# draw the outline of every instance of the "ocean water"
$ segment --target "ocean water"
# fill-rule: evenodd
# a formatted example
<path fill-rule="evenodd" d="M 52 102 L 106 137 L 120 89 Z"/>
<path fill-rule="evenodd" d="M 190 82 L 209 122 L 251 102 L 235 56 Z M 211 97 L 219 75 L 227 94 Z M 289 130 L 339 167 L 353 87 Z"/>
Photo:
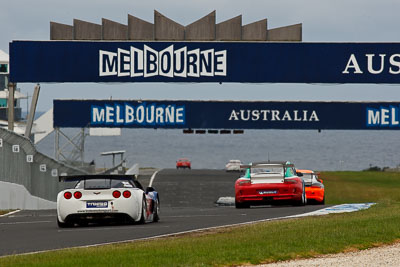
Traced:
<path fill-rule="evenodd" d="M 128 167 L 136 163 L 142 167 L 175 168 L 176 160 L 181 157 L 188 157 L 192 162 L 192 168 L 201 169 L 223 169 L 226 163 L 231 159 L 239 159 L 244 163 L 267 160 L 285 160 L 293 162 L 298 169 L 328 170 L 363 170 L 371 166 L 388 167 L 395 167 L 400 164 L 400 131 L 393 130 L 355 131 L 332 130 L 319 132 L 315 130 L 245 130 L 243 134 L 183 134 L 182 130 L 152 129 L 122 129 L 122 135 L 109 137 L 87 136 L 85 142 L 85 161 L 89 162 L 94 160 L 97 167 L 112 167 L 112 156 L 100 156 L 101 152 L 117 150 L 126 150 L 125 156 Z M 54 144 L 55 138 L 53 133 L 40 142 L 37 147 L 39 151 L 54 158 Z M 61 130 L 72 138 L 80 129 L 68 129 Z"/>

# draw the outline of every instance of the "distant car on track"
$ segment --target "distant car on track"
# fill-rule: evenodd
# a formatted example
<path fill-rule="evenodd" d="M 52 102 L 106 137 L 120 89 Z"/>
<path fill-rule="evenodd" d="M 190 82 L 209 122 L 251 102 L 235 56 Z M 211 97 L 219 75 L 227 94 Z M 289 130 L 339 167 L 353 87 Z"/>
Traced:
<path fill-rule="evenodd" d="M 241 161 L 239 160 L 230 160 L 226 165 L 225 167 L 226 171 L 240 171 Z"/>
<path fill-rule="evenodd" d="M 152 187 L 148 187 L 145 191 L 142 186 L 133 176 L 127 175 L 84 175 L 82 176 L 60 176 L 60 181 L 76 183 L 74 188 L 61 191 L 57 197 L 57 222 L 59 227 L 71 227 L 77 224 L 82 225 L 86 225 L 91 222 L 118 221 L 133 223 L 136 222 L 143 223 L 152 221 L 156 223 L 159 219 L 160 203 L 158 194 Z"/>
<path fill-rule="evenodd" d="M 179 158 L 176 163 L 176 169 L 182 168 L 186 168 L 191 169 L 191 161 L 187 158 Z"/>
<path fill-rule="evenodd" d="M 246 170 L 245 175 L 239 178 L 235 183 L 235 204 L 236 208 L 248 208 L 252 205 L 259 205 L 283 202 L 289 202 L 296 205 L 305 205 L 307 201 L 305 191 L 305 183 L 296 173 L 295 166 L 289 162 L 271 162 L 258 162 L 247 165 L 242 165 L 241 168 Z"/>
<path fill-rule="evenodd" d="M 319 204 L 325 204 L 325 195 L 323 182 L 320 178 L 319 180 L 318 174 L 311 170 L 296 170 L 297 172 L 303 174 L 302 178 L 305 184 L 305 188 L 307 199 L 310 202 L 315 202 Z"/>

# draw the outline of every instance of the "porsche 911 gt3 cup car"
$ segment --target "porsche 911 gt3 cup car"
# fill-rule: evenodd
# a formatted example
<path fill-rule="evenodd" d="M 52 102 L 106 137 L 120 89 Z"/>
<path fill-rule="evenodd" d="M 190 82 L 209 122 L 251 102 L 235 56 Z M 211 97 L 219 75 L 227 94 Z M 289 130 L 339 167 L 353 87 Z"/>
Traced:
<path fill-rule="evenodd" d="M 159 221 L 160 203 L 158 194 L 151 186 L 144 190 L 141 184 L 133 176 L 127 175 L 86 175 L 84 176 L 78 176 L 60 177 L 60 181 L 69 182 L 73 182 L 75 185 L 73 189 L 67 189 L 60 192 L 57 197 L 57 222 L 59 227 L 67 227 L 72 226 L 76 223 L 80 225 L 85 225 L 91 222 L 101 222 L 105 220 L 119 220 L 125 222 L 138 222 L 143 223 L 151 221 L 155 222 Z"/>
<path fill-rule="evenodd" d="M 318 176 L 318 174 L 311 170 L 300 170 L 296 169 L 297 174 L 301 173 L 303 175 L 302 178 L 304 180 L 305 184 L 306 195 L 309 202 L 314 202 L 318 204 L 325 204 L 325 189 L 323 183 L 323 182 Z"/>
<path fill-rule="evenodd" d="M 290 202 L 296 205 L 305 205 L 307 201 L 306 197 L 304 181 L 296 175 L 296 171 L 294 165 L 289 162 L 259 162 L 241 166 L 242 169 L 246 169 L 246 174 L 235 181 L 235 204 L 236 208 L 248 208 L 252 205 L 259 205 L 283 202 Z"/>

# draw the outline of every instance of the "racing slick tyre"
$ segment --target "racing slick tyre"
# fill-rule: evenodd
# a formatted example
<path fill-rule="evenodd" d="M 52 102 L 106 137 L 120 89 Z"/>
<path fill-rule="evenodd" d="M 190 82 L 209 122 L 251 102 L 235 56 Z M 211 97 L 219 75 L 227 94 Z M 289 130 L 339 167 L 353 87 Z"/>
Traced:
<path fill-rule="evenodd" d="M 246 203 L 242 203 L 238 202 L 235 201 L 235 208 L 240 209 L 250 208 L 250 205 Z"/>
<path fill-rule="evenodd" d="M 143 196 L 142 203 L 142 207 L 141 216 L 139 222 L 140 224 L 144 224 L 146 220 L 145 219 L 145 213 L 147 212 L 146 203 L 146 198 L 147 197 Z"/>
<path fill-rule="evenodd" d="M 325 205 L 325 194 L 321 203 L 323 205 Z"/>
<path fill-rule="evenodd" d="M 57 220 L 57 224 L 59 228 L 66 228 L 74 226 L 72 225 L 74 224 L 68 223 L 63 223 L 58 220 L 58 217 Z"/>
<path fill-rule="evenodd" d="M 160 208 L 159 210 L 160 205 L 158 197 L 157 199 L 154 203 L 154 207 L 152 208 L 154 208 L 153 215 L 153 222 L 158 222 L 160 218 L 159 217 L 159 212 Z"/>
<path fill-rule="evenodd" d="M 305 186 L 303 182 L 303 190 L 301 200 L 295 202 L 295 205 L 298 206 L 305 206 L 307 202 L 306 194 L 305 190 Z"/>

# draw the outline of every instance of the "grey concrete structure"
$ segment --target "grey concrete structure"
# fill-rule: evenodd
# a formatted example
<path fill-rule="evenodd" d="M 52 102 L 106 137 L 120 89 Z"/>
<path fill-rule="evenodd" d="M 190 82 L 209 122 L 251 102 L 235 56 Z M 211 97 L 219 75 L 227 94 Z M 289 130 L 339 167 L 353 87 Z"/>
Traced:
<path fill-rule="evenodd" d="M 297 24 L 268 30 L 267 25 L 267 19 L 265 19 L 242 26 L 242 16 L 240 15 L 231 19 L 216 24 L 216 10 L 200 19 L 188 25 L 184 26 L 168 18 L 155 10 L 154 11 L 154 24 L 128 14 L 128 25 L 121 24 L 107 19 L 102 19 L 102 25 L 92 23 L 74 19 L 74 26 L 50 22 L 50 40 L 129 40 L 158 41 L 243 41 L 302 41 L 302 24 Z"/>
<path fill-rule="evenodd" d="M 106 19 L 102 18 L 102 39 L 105 40 L 127 40 L 128 34 L 128 26 Z"/>
<path fill-rule="evenodd" d="M 72 40 L 73 38 L 73 31 L 74 27 L 70 25 L 63 24 L 54 22 L 50 22 L 50 40 Z"/>
<path fill-rule="evenodd" d="M 84 172 L 64 164 L 44 155 L 37 151 L 29 139 L 7 130 L 0 128 L 0 181 L 21 185 L 25 187 L 32 196 L 51 201 L 55 201 L 57 195 L 60 190 L 64 189 L 65 184 L 59 183 L 58 176 L 63 173 L 70 175 L 79 174 L 84 174 Z M 0 195 L 0 200 L 2 209 L 10 208 L 22 208 L 30 203 L 25 203 L 20 207 L 11 206 L 10 197 L 3 200 L 4 195 Z"/>
<path fill-rule="evenodd" d="M 237 17 L 227 20 L 216 25 L 216 40 L 221 41 L 240 41 L 242 38 L 242 17 L 241 15 L 237 16 Z"/>
<path fill-rule="evenodd" d="M 153 24 L 128 14 L 128 39 L 131 40 L 154 40 L 154 26 Z"/>
<path fill-rule="evenodd" d="M 73 22 L 74 28 L 74 39 L 77 40 L 101 40 L 102 38 L 102 25 L 92 23 L 76 19 L 75 18 Z"/>
<path fill-rule="evenodd" d="M 268 30 L 267 35 L 267 40 L 270 41 L 302 41 L 302 23 L 298 24 Z"/>
<path fill-rule="evenodd" d="M 267 39 L 267 19 L 265 19 L 255 22 L 242 26 L 242 40 L 245 41 L 266 41 Z"/>
<path fill-rule="evenodd" d="M 154 39 L 157 40 L 184 40 L 185 38 L 185 27 L 182 25 L 166 17 L 160 13 L 155 10 L 154 11 Z"/>
<path fill-rule="evenodd" d="M 31 132 L 35 115 L 36 109 L 40 91 L 40 86 L 41 85 L 37 84 L 34 89 L 34 92 L 32 98 L 31 106 L 26 125 L 25 136 L 29 138 L 31 136 Z"/>
<path fill-rule="evenodd" d="M 215 40 L 216 36 L 215 34 L 216 24 L 216 11 L 214 11 L 202 18 L 190 24 L 185 27 L 185 40 L 191 41 L 202 40 L 206 41 Z"/>
<path fill-rule="evenodd" d="M 7 103 L 8 111 L 8 129 L 11 131 L 15 130 L 14 129 L 15 114 L 14 113 L 14 103 L 15 99 L 14 94 L 16 88 L 16 84 L 14 83 L 9 83 L 8 86 L 8 91 L 9 91 Z"/>

